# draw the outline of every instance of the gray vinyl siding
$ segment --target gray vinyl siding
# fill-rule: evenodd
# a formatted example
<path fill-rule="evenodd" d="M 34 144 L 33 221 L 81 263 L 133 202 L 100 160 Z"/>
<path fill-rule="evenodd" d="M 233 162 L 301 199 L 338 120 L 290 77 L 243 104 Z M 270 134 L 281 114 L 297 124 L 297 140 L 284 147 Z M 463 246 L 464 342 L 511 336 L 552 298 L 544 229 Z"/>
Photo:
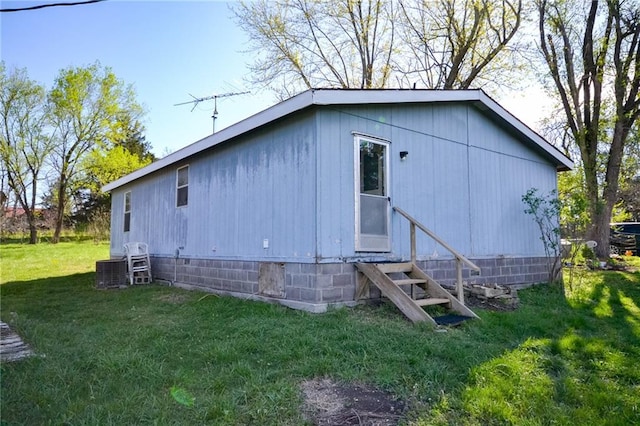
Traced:
<path fill-rule="evenodd" d="M 119 188 L 113 192 L 111 255 L 122 254 L 122 245 L 128 241 L 146 241 L 154 255 L 173 256 L 179 247 L 181 257 L 236 259 L 268 259 L 282 261 L 315 262 L 315 166 L 314 135 L 311 114 L 302 114 L 297 117 L 249 134 L 231 144 L 222 145 L 188 159 L 174 167 L 167 168 L 131 185 Z M 189 164 L 189 201 L 187 206 L 176 208 L 176 168 Z M 132 191 L 131 233 L 123 233 L 121 223 L 121 202 L 117 201 L 127 189 Z M 263 249 L 264 239 L 269 239 L 269 248 Z"/>
<path fill-rule="evenodd" d="M 521 197 L 532 187 L 538 188 L 543 195 L 556 188 L 556 168 L 539 154 L 520 142 L 504 130 L 481 115 L 479 111 L 469 107 L 469 131 L 470 137 L 469 162 L 470 166 L 471 232 L 472 246 L 471 255 L 478 256 L 543 256 L 544 252 L 539 233 L 531 217 L 523 212 L 525 208 Z"/>
<path fill-rule="evenodd" d="M 176 248 L 186 245 L 188 225 L 187 207 L 176 208 L 176 167 L 139 180 L 132 184 L 119 188 L 112 193 L 112 213 L 111 250 L 112 257 L 124 254 L 123 244 L 128 242 L 139 241 L 148 243 L 153 254 L 162 255 L 173 255 Z M 131 191 L 131 219 L 130 232 L 124 233 L 122 222 L 122 200 L 126 191 Z M 192 203 L 192 167 L 190 167 L 189 203 Z"/>
<path fill-rule="evenodd" d="M 555 166 L 485 116 L 473 106 L 451 103 L 434 105 L 374 106 L 334 106 L 318 113 L 318 252 L 321 260 L 347 260 L 354 257 L 377 259 L 379 254 L 356 253 L 354 247 L 354 152 L 352 131 L 390 140 L 390 192 L 392 205 L 402 208 L 465 255 L 477 257 L 504 256 L 532 256 L 545 255 L 532 219 L 525 214 L 521 198 L 530 187 L 536 187 L 545 193 L 555 188 L 556 176 Z M 408 258 L 410 251 L 408 222 L 397 214 L 392 214 L 391 232 L 392 248 L 389 259 Z M 424 234 L 418 233 L 418 252 L 421 257 L 448 256 L 447 252 Z M 409 151 L 409 156 L 404 162 L 399 159 L 399 151 Z"/>
<path fill-rule="evenodd" d="M 355 256 L 355 199 L 354 162 L 354 131 L 384 139 L 391 139 L 391 128 L 378 122 L 379 117 L 390 117 L 390 107 L 375 106 L 369 107 L 329 108 L 318 112 L 317 118 L 318 150 L 318 258 L 323 261 L 334 261 Z M 394 184 L 390 182 L 392 189 Z"/>
<path fill-rule="evenodd" d="M 469 103 L 438 103 L 434 104 L 314 106 L 292 114 L 113 190 L 112 195 L 112 256 L 122 255 L 122 244 L 128 241 L 146 241 L 154 255 L 172 257 L 180 246 L 181 257 L 298 262 L 332 262 L 359 259 L 408 259 L 410 252 L 408 222 L 397 214 L 392 214 L 391 229 L 392 248 L 389 254 L 356 253 L 355 248 L 355 225 L 354 132 L 389 140 L 391 204 L 405 210 L 465 255 L 472 257 L 519 256 L 543 256 L 544 252 L 532 219 L 523 212 L 522 195 L 532 186 L 546 193 L 557 185 L 555 165 Z M 189 168 L 189 201 L 186 207 L 176 207 L 176 169 L 187 164 Z M 449 254 L 420 232 L 418 239 L 418 254 L 423 259 L 435 256 L 445 257 Z M 131 191 L 131 232 L 123 233 L 123 193 Z M 399 151 L 409 151 L 406 161 L 400 160 Z M 269 249 L 262 248 L 264 239 L 269 239 Z"/>

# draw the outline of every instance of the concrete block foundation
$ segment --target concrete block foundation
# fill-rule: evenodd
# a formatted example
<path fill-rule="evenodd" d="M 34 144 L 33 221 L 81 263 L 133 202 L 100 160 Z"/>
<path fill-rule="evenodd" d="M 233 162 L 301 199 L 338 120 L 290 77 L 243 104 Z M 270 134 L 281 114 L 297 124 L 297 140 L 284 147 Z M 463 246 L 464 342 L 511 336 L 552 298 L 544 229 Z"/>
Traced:
<path fill-rule="evenodd" d="M 324 264 L 288 263 L 161 257 L 151 257 L 153 279 L 167 282 L 180 287 L 224 294 L 248 299 L 279 303 L 293 308 L 316 312 L 325 312 L 329 306 L 355 305 L 357 274 L 354 263 L 328 263 Z M 468 269 L 463 269 L 463 280 L 469 284 L 495 284 L 519 288 L 546 281 L 548 277 L 546 257 L 500 257 L 487 259 L 470 259 L 481 268 L 481 275 L 472 275 Z M 455 283 L 455 260 L 422 260 L 417 262 L 419 267 L 443 285 L 453 287 Z M 373 299 L 381 297 L 380 292 L 372 285 L 369 297 Z"/>

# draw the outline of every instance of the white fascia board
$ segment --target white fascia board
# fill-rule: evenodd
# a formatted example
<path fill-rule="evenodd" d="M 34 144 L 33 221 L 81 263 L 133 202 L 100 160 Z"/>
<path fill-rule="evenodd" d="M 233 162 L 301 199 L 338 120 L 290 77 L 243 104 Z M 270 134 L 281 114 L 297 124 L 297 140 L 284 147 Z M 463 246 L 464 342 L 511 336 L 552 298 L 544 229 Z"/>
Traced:
<path fill-rule="evenodd" d="M 519 132 L 539 146 L 548 154 L 556 160 L 558 164 L 565 167 L 557 167 L 562 170 L 569 170 L 573 169 L 574 165 L 573 161 L 566 156 L 549 142 L 510 113 L 485 93 L 481 90 L 481 97 L 480 101 L 511 126 Z"/>
<path fill-rule="evenodd" d="M 575 163 L 542 137 L 510 113 L 480 89 L 466 90 L 411 90 L 407 89 L 363 90 L 315 90 L 313 103 L 318 105 L 349 104 L 373 104 L 406 103 L 419 102 L 423 103 L 438 102 L 479 102 L 513 128 L 540 148 L 555 160 L 560 170 L 572 169 Z"/>
<path fill-rule="evenodd" d="M 372 104 L 413 103 L 444 102 L 467 101 L 479 101 L 482 91 L 477 89 L 475 90 L 423 90 L 401 89 L 369 89 L 365 90 L 349 89 L 340 90 L 338 89 L 317 89 L 313 91 L 313 104 L 320 105 L 325 105 L 342 104 L 346 105 L 353 104 Z"/>
<path fill-rule="evenodd" d="M 313 94 L 311 91 L 307 91 L 283 102 L 277 104 L 218 132 L 204 138 L 181 149 L 147 166 L 129 174 L 102 187 L 102 192 L 108 192 L 135 180 L 176 163 L 202 151 L 224 142 L 237 136 L 250 131 L 263 125 L 301 109 L 303 109 L 312 104 Z"/>

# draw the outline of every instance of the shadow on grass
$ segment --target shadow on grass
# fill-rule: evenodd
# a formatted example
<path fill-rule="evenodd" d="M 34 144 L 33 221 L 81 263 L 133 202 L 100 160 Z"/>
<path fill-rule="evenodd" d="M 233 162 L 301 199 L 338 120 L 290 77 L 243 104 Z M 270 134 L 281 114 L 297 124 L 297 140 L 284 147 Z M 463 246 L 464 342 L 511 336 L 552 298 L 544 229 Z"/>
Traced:
<path fill-rule="evenodd" d="M 33 280 L 8 282 L 0 285 L 0 296 L 3 301 L 2 318 L 15 322 L 16 318 L 27 319 L 39 322 L 57 321 L 59 325 L 63 324 L 67 321 L 77 322 L 81 319 L 87 324 L 121 318 L 123 309 L 136 304 L 143 306 L 150 303 L 148 289 L 160 290 L 166 286 L 155 285 L 139 286 L 105 290 L 96 288 L 96 272 L 88 272 Z M 56 326 L 50 323 L 47 325 Z"/>
<path fill-rule="evenodd" d="M 459 394 L 442 399 L 420 420 L 424 424 L 640 424 L 640 372 L 637 367 L 637 361 L 640 357 L 640 273 L 605 272 L 591 275 L 592 280 L 584 283 L 564 300 L 560 286 L 539 287 L 523 292 L 524 305 L 515 317 L 529 322 L 518 335 L 511 335 L 521 342 L 516 347 L 472 368 L 467 383 Z M 558 297 L 538 297 L 542 293 L 555 291 Z M 537 313 L 526 315 L 532 307 Z"/>
<path fill-rule="evenodd" d="M 60 302 L 64 301 L 64 297 L 60 298 L 56 297 L 50 297 L 60 294 L 66 294 L 70 297 L 76 297 L 82 294 L 91 294 L 95 288 L 95 272 L 89 272 L 87 273 L 80 273 L 63 276 L 45 278 L 30 280 L 8 282 L 0 285 L 0 294 L 3 298 L 8 298 L 12 303 L 16 302 L 24 309 L 36 313 L 39 307 L 46 305 L 53 300 Z M 24 303 L 23 298 L 29 298 L 32 303 Z M 21 298 L 16 301 L 15 298 Z"/>
<path fill-rule="evenodd" d="M 318 316 L 277 306 L 152 285 L 107 291 L 94 289 L 95 273 L 9 283 L 0 286 L 3 304 L 2 319 L 13 325 L 42 357 L 2 367 L 2 416 L 11 422 L 35 424 L 48 423 L 136 424 L 152 421 L 169 425 L 183 422 L 223 424 L 302 424 L 299 383 L 307 378 L 330 377 L 338 381 L 368 383 L 388 390 L 411 403 L 409 419 L 417 424 L 640 424 L 638 408 L 640 377 L 635 365 L 640 357 L 638 340 L 639 302 L 638 274 L 604 273 L 601 282 L 586 282 L 579 297 L 565 296 L 562 286 L 544 285 L 521 292 L 522 308 L 513 312 L 479 312 L 482 319 L 444 333 L 435 333 L 426 325 L 411 325 L 391 306 L 337 309 Z M 171 388 L 182 388 L 195 398 L 192 407 L 179 406 L 171 396 Z"/>

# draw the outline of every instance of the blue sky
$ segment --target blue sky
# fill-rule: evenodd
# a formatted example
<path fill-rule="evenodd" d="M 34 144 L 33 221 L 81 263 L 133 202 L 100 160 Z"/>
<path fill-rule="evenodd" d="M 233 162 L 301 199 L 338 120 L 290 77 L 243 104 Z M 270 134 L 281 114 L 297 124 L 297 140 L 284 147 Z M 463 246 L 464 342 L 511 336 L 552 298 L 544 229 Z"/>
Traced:
<path fill-rule="evenodd" d="M 69 7 L 54 7 L 30 11 L 0 14 L 0 56 L 8 67 L 27 68 L 30 78 L 50 88 L 60 69 L 91 64 L 97 61 L 112 68 L 118 77 L 135 88 L 138 101 L 145 106 L 147 113 L 145 120 L 146 136 L 156 155 L 163 156 L 211 134 L 213 101 L 203 102 L 191 112 L 191 105 L 174 106 L 174 104 L 190 100 L 189 94 L 199 97 L 249 90 L 242 79 L 248 75 L 247 65 L 252 62 L 247 37 L 236 24 L 226 1 L 137 1 L 111 0 L 101 3 Z M 275 100 L 270 93 L 255 93 L 219 99 L 216 131 L 229 126 L 274 104 Z M 545 100 L 532 88 L 530 93 L 515 93 L 498 101 L 536 131 L 537 121 L 545 110 L 539 104 Z M 33 1 L 0 1 L 3 8 L 56 2 L 52 0 Z"/>
<path fill-rule="evenodd" d="M 59 70 L 71 66 L 84 66 L 99 60 L 102 65 L 111 67 L 117 76 L 135 88 L 138 100 L 147 110 L 145 121 L 147 138 L 157 156 L 175 150 L 211 134 L 213 101 L 203 102 L 191 112 L 191 105 L 173 106 L 177 103 L 190 100 L 189 92 L 197 97 L 249 90 L 243 81 L 248 72 L 246 65 L 251 62 L 250 54 L 242 53 L 248 48 L 246 35 L 235 24 L 228 3 L 216 1 L 132 1 L 112 0 L 101 3 L 69 7 L 55 7 L 29 11 L 0 14 L 1 56 L 7 67 L 27 68 L 30 78 L 50 88 Z M 250 94 L 218 99 L 219 116 L 216 125 L 217 131 L 266 108 L 275 102 L 271 94 Z M 52 0 L 34 1 L 1 1 L 3 8 L 54 2 Z"/>

